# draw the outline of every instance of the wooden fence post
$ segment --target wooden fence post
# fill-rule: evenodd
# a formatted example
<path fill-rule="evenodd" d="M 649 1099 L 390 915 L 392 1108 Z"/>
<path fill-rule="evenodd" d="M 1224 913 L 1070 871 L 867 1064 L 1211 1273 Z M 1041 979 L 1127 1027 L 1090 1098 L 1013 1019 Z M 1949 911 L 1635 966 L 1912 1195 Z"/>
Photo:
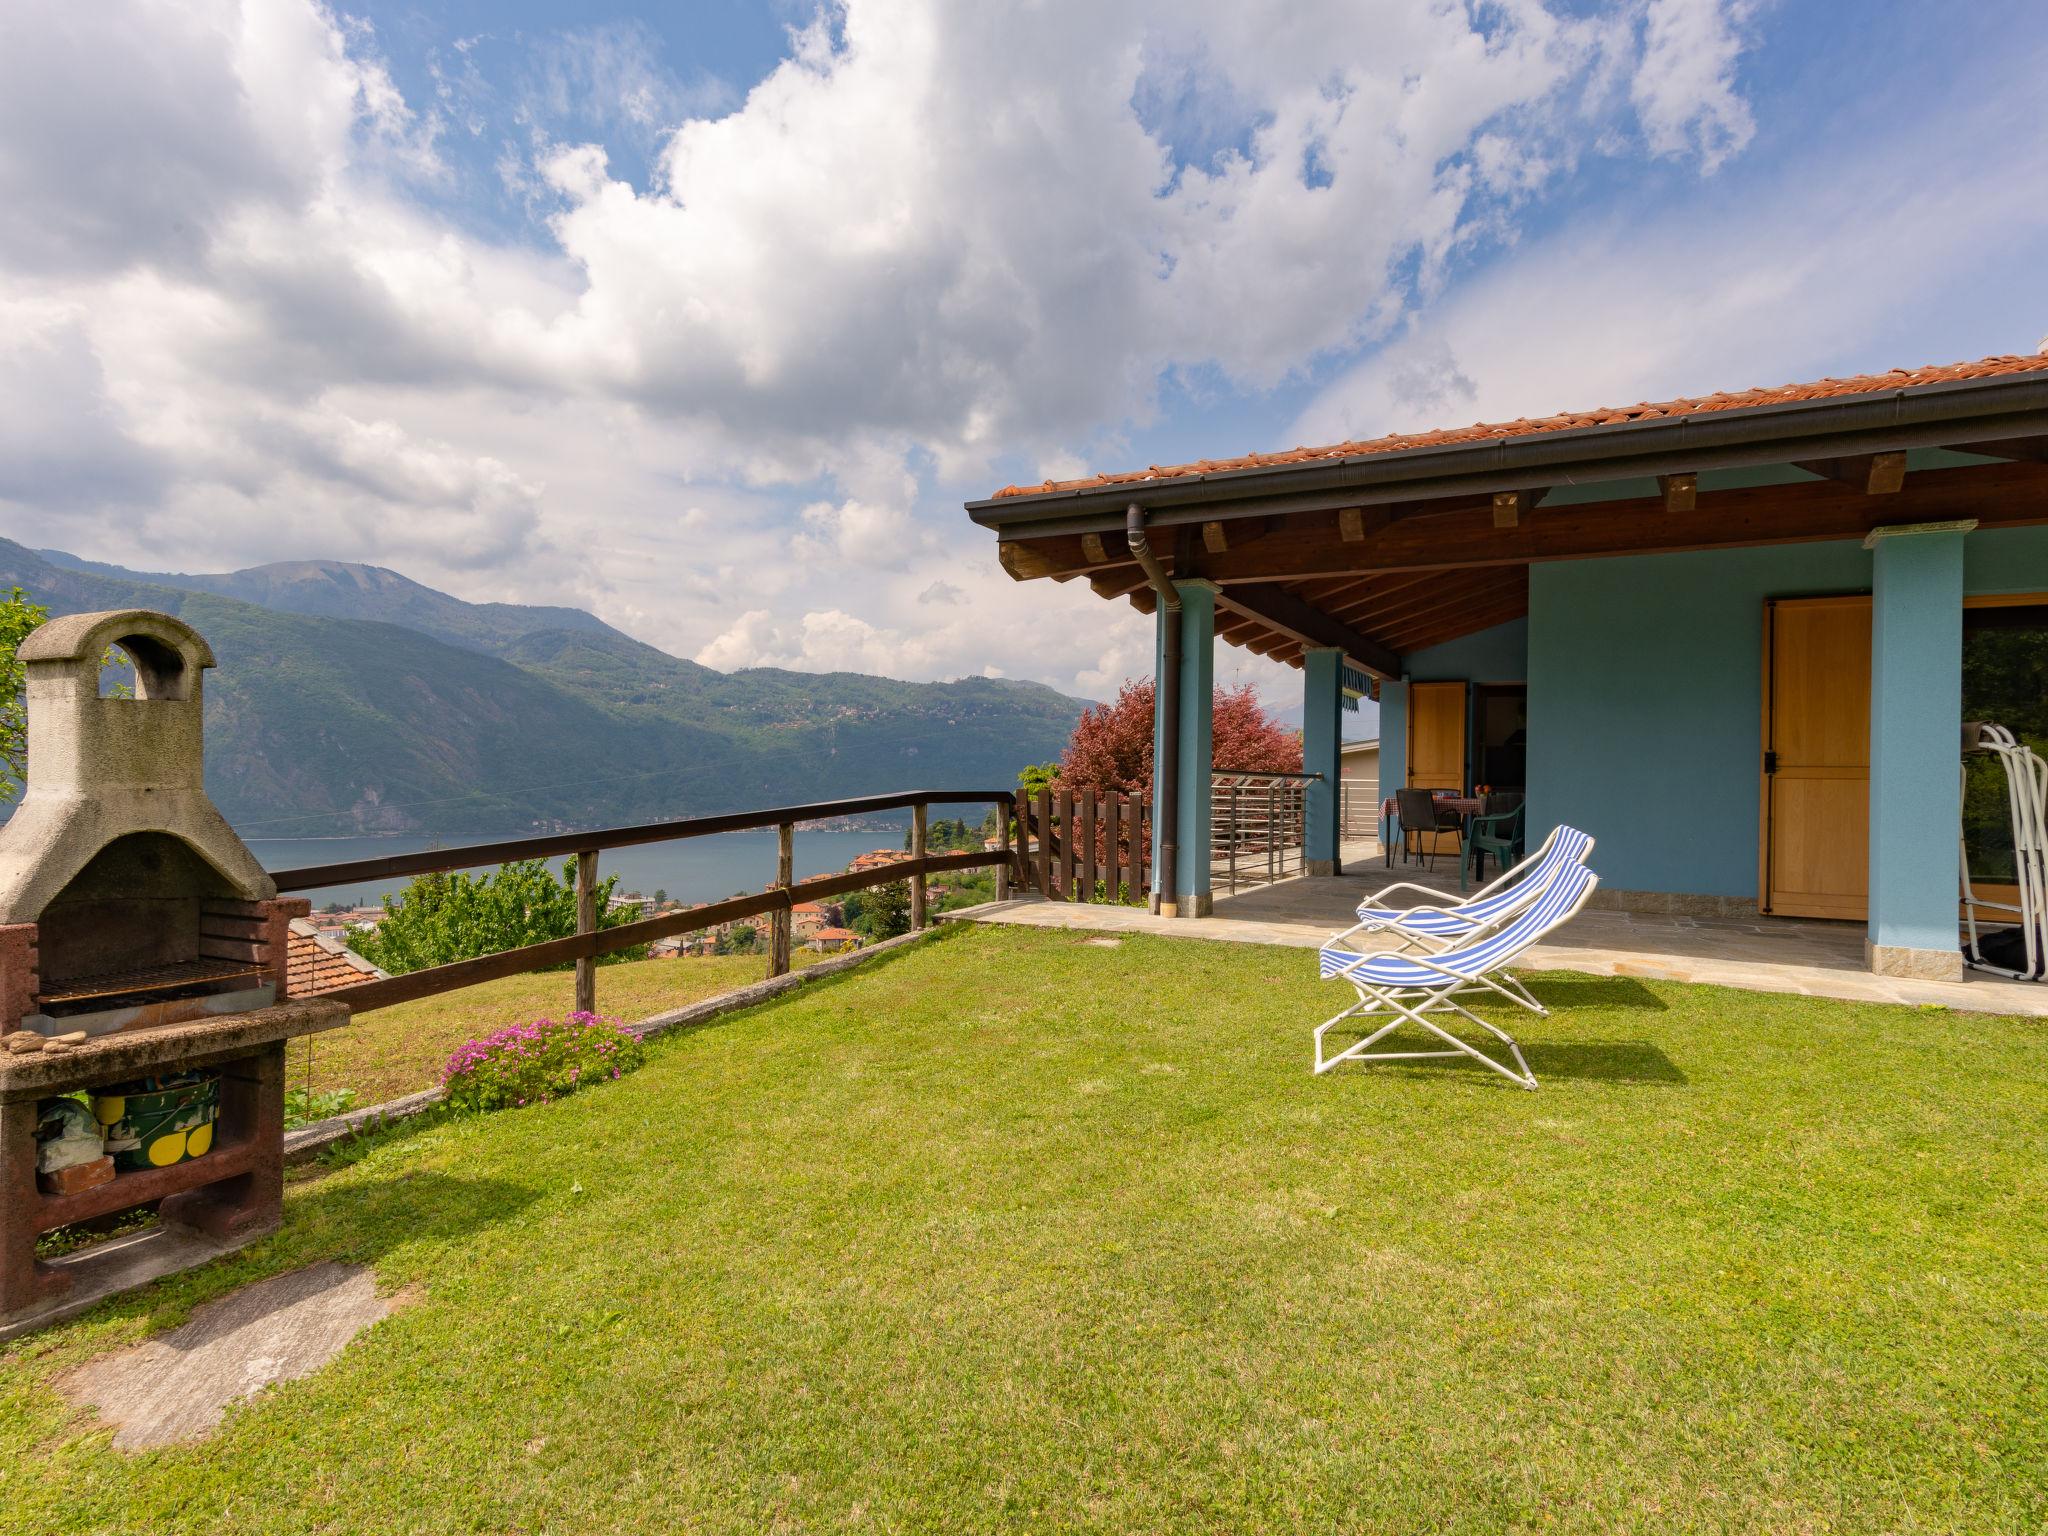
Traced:
<path fill-rule="evenodd" d="M 1116 893 L 1116 900 L 1144 901 L 1145 895 L 1145 854 L 1139 845 L 1145 823 L 1145 797 L 1134 791 L 1124 798 L 1124 847 L 1128 851 L 1124 857 L 1124 866 L 1116 878 L 1128 887 L 1128 898 L 1123 890 Z"/>
<path fill-rule="evenodd" d="M 1051 861 L 1052 843 L 1052 792 L 1049 785 L 1041 785 L 1036 796 L 1035 818 L 1037 825 L 1038 846 L 1037 855 L 1037 883 L 1041 896 L 1050 897 L 1052 893 L 1052 865 Z"/>
<path fill-rule="evenodd" d="M 913 931 L 921 930 L 927 926 L 927 876 L 920 870 L 911 881 L 911 926 Z M 921 801 L 913 806 L 912 855 L 914 860 L 921 861 L 927 856 L 927 806 Z"/>
<path fill-rule="evenodd" d="M 1133 890 L 1134 897 L 1141 902 L 1148 901 L 1152 870 L 1153 855 L 1150 823 L 1151 819 L 1151 801 L 1142 791 L 1134 798 L 1136 835 L 1133 851 L 1133 864 L 1136 877 Z"/>
<path fill-rule="evenodd" d="M 1095 900 L 1094 875 L 1096 864 L 1098 826 L 1095 790 L 1091 786 L 1081 792 L 1080 802 L 1079 885 L 1076 898 L 1086 903 Z"/>
<path fill-rule="evenodd" d="M 1113 789 L 1102 800 L 1102 853 L 1096 862 L 1096 872 L 1102 881 L 1102 898 L 1113 906 L 1123 898 L 1116 895 L 1116 826 L 1122 817 L 1122 805 L 1124 798 Z"/>
<path fill-rule="evenodd" d="M 998 843 L 1004 861 L 996 866 L 995 883 L 995 897 L 999 902 L 1010 898 L 1011 854 L 1011 822 L 1015 804 L 1014 800 L 1005 800 L 997 804 L 999 826 Z"/>
<path fill-rule="evenodd" d="M 596 891 L 598 854 L 595 850 L 579 851 L 576 856 L 576 930 L 579 935 L 594 932 L 597 927 Z M 577 959 L 575 966 L 574 997 L 575 1011 L 590 1013 L 596 1012 L 596 956 Z"/>
<path fill-rule="evenodd" d="M 784 975 L 790 970 L 793 912 L 785 906 L 770 913 L 770 938 L 769 977 Z M 786 890 L 793 884 L 793 857 L 794 823 L 780 823 L 777 828 L 778 844 L 777 887 Z"/>
<path fill-rule="evenodd" d="M 1070 901 L 1074 900 L 1075 834 L 1074 797 L 1071 788 L 1062 788 L 1058 798 L 1058 811 L 1060 850 L 1059 873 L 1060 899 Z"/>

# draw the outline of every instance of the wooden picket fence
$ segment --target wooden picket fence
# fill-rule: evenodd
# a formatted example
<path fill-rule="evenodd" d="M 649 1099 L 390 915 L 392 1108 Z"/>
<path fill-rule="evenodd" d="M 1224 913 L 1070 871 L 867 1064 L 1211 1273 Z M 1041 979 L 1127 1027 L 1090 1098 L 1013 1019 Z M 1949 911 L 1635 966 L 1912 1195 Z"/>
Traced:
<path fill-rule="evenodd" d="M 1144 901 L 1150 878 L 1151 836 L 1150 797 L 1118 791 L 1057 789 L 1047 786 L 1017 803 L 1021 819 L 1020 857 L 1022 883 L 1051 899 L 1114 903 Z"/>

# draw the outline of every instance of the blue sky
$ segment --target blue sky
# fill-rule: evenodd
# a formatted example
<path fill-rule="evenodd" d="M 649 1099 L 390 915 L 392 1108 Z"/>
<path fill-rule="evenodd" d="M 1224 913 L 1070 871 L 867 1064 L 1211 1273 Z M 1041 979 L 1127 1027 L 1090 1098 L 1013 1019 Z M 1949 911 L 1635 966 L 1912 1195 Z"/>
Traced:
<path fill-rule="evenodd" d="M 578 603 L 664 648 L 714 664 L 1025 676 L 1098 697 L 1148 664 L 1146 624 L 1079 591 L 1008 582 L 958 504 L 1008 481 L 2035 348 L 2047 330 L 2043 7 L 1680 0 L 1422 5 L 1369 0 L 952 6 L 940 0 L 651 5 L 200 0 L 19 9 L 0 28 L 0 363 L 0 531 L 92 557 L 191 570 L 324 555 L 383 563 L 472 599 Z M 1285 700 L 1291 675 L 1230 651 L 1223 670 Z"/>

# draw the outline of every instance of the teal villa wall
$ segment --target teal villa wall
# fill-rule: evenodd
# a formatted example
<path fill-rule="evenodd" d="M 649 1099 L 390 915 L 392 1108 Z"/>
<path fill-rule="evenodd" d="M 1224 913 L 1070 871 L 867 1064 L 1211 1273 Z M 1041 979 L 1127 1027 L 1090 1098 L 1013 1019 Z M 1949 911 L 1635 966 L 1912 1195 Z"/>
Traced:
<path fill-rule="evenodd" d="M 1411 653 L 1402 659 L 1407 676 L 1415 682 L 1464 680 L 1472 684 L 1525 682 L 1527 675 L 1529 620 L 1517 620 L 1441 645 Z M 1406 782 L 1406 727 L 1405 694 L 1401 684 L 1383 684 L 1380 701 L 1381 783 L 1385 796 Z"/>
<path fill-rule="evenodd" d="M 1856 541 L 1752 549 L 1543 563 L 1531 567 L 1530 618 L 1403 658 L 1408 677 L 1414 681 L 1528 682 L 1530 841 L 1562 820 L 1583 827 L 1599 839 L 1594 861 L 1607 888 L 1755 899 L 1761 741 L 1762 604 L 1766 598 L 1872 591 L 1874 557 Z M 2048 529 L 2006 529 L 1971 534 L 1962 542 L 1965 594 L 2048 591 Z M 1401 684 L 1386 684 L 1381 695 L 1382 783 L 1390 788 L 1405 781 L 1405 697 Z"/>

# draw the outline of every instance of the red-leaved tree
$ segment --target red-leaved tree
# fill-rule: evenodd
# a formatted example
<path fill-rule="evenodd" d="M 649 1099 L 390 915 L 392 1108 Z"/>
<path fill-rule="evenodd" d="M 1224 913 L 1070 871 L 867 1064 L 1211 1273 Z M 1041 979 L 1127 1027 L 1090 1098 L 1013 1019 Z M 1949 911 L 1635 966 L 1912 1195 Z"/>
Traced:
<path fill-rule="evenodd" d="M 1152 774 L 1154 683 L 1148 679 L 1124 683 L 1115 702 L 1091 707 L 1079 719 L 1060 762 L 1061 784 L 1074 788 L 1137 790 L 1149 788 Z M 1266 715 L 1249 683 L 1236 689 L 1216 688 L 1212 704 L 1212 760 L 1219 769 L 1274 772 L 1299 772 L 1302 764 L 1301 738 Z"/>

